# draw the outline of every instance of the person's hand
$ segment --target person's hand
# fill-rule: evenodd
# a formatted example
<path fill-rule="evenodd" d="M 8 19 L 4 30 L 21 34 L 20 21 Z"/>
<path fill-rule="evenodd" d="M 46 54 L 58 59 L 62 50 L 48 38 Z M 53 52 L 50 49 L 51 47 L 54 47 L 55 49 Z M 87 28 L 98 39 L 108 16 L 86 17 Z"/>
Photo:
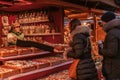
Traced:
<path fill-rule="evenodd" d="M 68 52 L 72 50 L 72 48 L 70 46 L 69 48 L 65 48 L 65 50 L 63 54 L 63 59 L 66 60 L 68 59 L 67 54 Z"/>
<path fill-rule="evenodd" d="M 64 50 L 63 46 L 57 45 L 55 47 L 54 45 L 54 50 L 57 51 L 63 51 Z"/>
<path fill-rule="evenodd" d="M 103 48 L 103 42 L 100 40 L 98 40 L 98 47 Z"/>
<path fill-rule="evenodd" d="M 61 46 L 59 45 L 55 45 L 57 46 L 54 46 L 54 53 L 62 53 L 64 50 L 65 49 Z"/>
<path fill-rule="evenodd" d="M 99 55 L 95 55 L 95 58 L 101 58 L 101 56 Z"/>
<path fill-rule="evenodd" d="M 63 59 L 65 60 L 69 59 L 67 57 L 67 52 L 65 50 L 63 54 Z"/>
<path fill-rule="evenodd" d="M 60 52 L 56 49 L 52 50 L 55 52 L 53 53 L 57 53 Z"/>

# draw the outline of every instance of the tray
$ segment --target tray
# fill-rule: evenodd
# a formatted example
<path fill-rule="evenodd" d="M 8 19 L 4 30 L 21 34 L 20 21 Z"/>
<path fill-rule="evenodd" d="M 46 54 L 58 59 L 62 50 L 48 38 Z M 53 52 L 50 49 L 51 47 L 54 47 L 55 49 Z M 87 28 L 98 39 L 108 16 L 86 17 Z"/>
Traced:
<path fill-rule="evenodd" d="M 62 60 L 60 60 L 56 61 L 50 62 L 50 66 L 52 66 L 57 65 L 62 63 Z"/>
<path fill-rule="evenodd" d="M 1 67 L 6 68 L 13 69 L 13 71 L 2 73 L 0 73 L 0 77 L 1 79 L 9 77 L 20 73 L 20 70 L 18 69 L 12 68 L 7 66 L 3 66 Z"/>
<path fill-rule="evenodd" d="M 45 61 L 34 60 L 34 62 L 37 62 L 38 64 L 36 64 L 37 69 L 45 68 L 45 67 L 49 67 L 50 66 L 50 63 L 49 62 L 45 62 Z M 40 64 L 40 63 L 43 63 L 43 64 Z M 43 62 L 44 62 L 44 63 Z"/>
<path fill-rule="evenodd" d="M 32 67 L 21 68 L 17 68 L 20 69 L 20 72 L 23 73 L 35 70 L 37 68 L 34 66 L 30 66 Z"/>
<path fill-rule="evenodd" d="M 15 51 L 11 50 L 9 51 L 1 51 L 0 53 L 0 57 L 5 57 L 14 56 L 18 55 L 17 52 L 18 51 L 13 50 Z"/>

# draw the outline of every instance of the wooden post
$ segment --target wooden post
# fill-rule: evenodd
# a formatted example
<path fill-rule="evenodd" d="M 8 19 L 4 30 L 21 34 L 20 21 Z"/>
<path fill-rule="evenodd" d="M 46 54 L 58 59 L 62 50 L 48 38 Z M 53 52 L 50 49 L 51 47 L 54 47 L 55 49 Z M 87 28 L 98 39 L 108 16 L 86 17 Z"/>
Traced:
<path fill-rule="evenodd" d="M 95 14 L 93 15 L 94 19 L 93 17 L 94 21 L 94 28 L 95 32 L 94 30 L 95 34 L 95 36 L 94 34 L 95 38 L 95 42 L 97 42 L 97 28 L 98 24 L 97 20 L 97 16 Z"/>

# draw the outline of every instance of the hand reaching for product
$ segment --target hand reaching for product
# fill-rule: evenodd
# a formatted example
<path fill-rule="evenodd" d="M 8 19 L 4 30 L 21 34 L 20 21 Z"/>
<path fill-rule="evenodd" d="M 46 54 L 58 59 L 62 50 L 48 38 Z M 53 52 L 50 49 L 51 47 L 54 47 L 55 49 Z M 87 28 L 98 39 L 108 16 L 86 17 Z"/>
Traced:
<path fill-rule="evenodd" d="M 98 40 L 98 47 L 103 48 L 103 42 L 100 40 Z"/>
<path fill-rule="evenodd" d="M 67 54 L 68 52 L 72 50 L 72 48 L 70 46 L 69 48 L 65 48 L 65 50 L 63 54 L 63 59 L 67 60 L 68 59 Z"/>
<path fill-rule="evenodd" d="M 55 53 L 62 52 L 64 51 L 64 47 L 59 45 L 55 45 L 57 46 L 54 46 L 54 51 Z"/>

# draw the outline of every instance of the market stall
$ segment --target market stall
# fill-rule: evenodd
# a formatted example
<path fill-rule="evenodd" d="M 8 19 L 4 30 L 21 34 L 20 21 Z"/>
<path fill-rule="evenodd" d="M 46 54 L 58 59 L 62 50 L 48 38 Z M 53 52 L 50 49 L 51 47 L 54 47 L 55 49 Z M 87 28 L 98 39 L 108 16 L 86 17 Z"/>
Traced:
<path fill-rule="evenodd" d="M 91 35 L 91 40 L 93 49 L 92 53 L 94 54 L 92 55 L 98 55 L 97 46 L 96 42 L 100 39 L 104 40 L 104 38 L 105 34 L 101 36 L 102 31 L 99 26 L 103 25 L 99 24 L 100 20 L 100 15 L 104 13 L 106 11 L 101 9 L 93 8 L 97 6 L 97 4 L 96 0 L 95 2 L 90 1 L 90 5 L 87 1 L 89 0 L 84 0 L 86 1 L 86 5 L 81 5 L 81 3 L 77 3 L 76 1 L 70 0 L 1 0 L 0 3 L 0 64 L 1 62 L 0 69 L 0 79 L 2 80 L 6 79 L 13 80 L 35 80 L 39 78 L 42 80 L 41 77 L 42 78 L 49 75 L 60 71 L 65 70 L 65 73 L 64 71 L 59 74 L 60 76 L 63 72 L 65 78 L 61 78 L 59 79 L 65 80 L 69 80 L 69 78 L 66 69 L 68 70 L 69 67 L 72 62 L 72 59 L 64 60 L 62 54 L 64 50 L 64 49 L 56 54 L 51 52 L 40 50 L 36 48 L 32 47 L 23 48 L 23 47 L 12 46 L 12 47 L 7 44 L 8 43 L 7 36 L 11 27 L 14 23 L 20 23 L 20 27 L 22 30 L 25 36 L 25 40 L 28 40 L 53 46 L 58 45 L 65 47 L 67 47 L 67 40 L 69 39 L 69 29 L 65 27 L 64 23 L 65 24 L 68 24 L 71 19 L 75 18 L 79 18 L 82 22 L 83 25 L 86 25 L 90 27 L 92 32 Z M 101 60 L 95 59 L 99 62 L 96 64 L 98 69 L 100 69 L 101 65 L 100 61 Z M 114 9 L 118 11 L 118 6 L 114 6 L 108 5 L 110 6 Z M 49 76 L 50 80 L 54 80 L 54 77 Z M 65 18 L 69 19 L 65 23 Z M 83 0 L 80 0 L 80 2 L 85 3 Z M 95 4 L 94 6 L 90 7 L 91 4 Z M 101 1 L 100 4 L 102 4 Z"/>

